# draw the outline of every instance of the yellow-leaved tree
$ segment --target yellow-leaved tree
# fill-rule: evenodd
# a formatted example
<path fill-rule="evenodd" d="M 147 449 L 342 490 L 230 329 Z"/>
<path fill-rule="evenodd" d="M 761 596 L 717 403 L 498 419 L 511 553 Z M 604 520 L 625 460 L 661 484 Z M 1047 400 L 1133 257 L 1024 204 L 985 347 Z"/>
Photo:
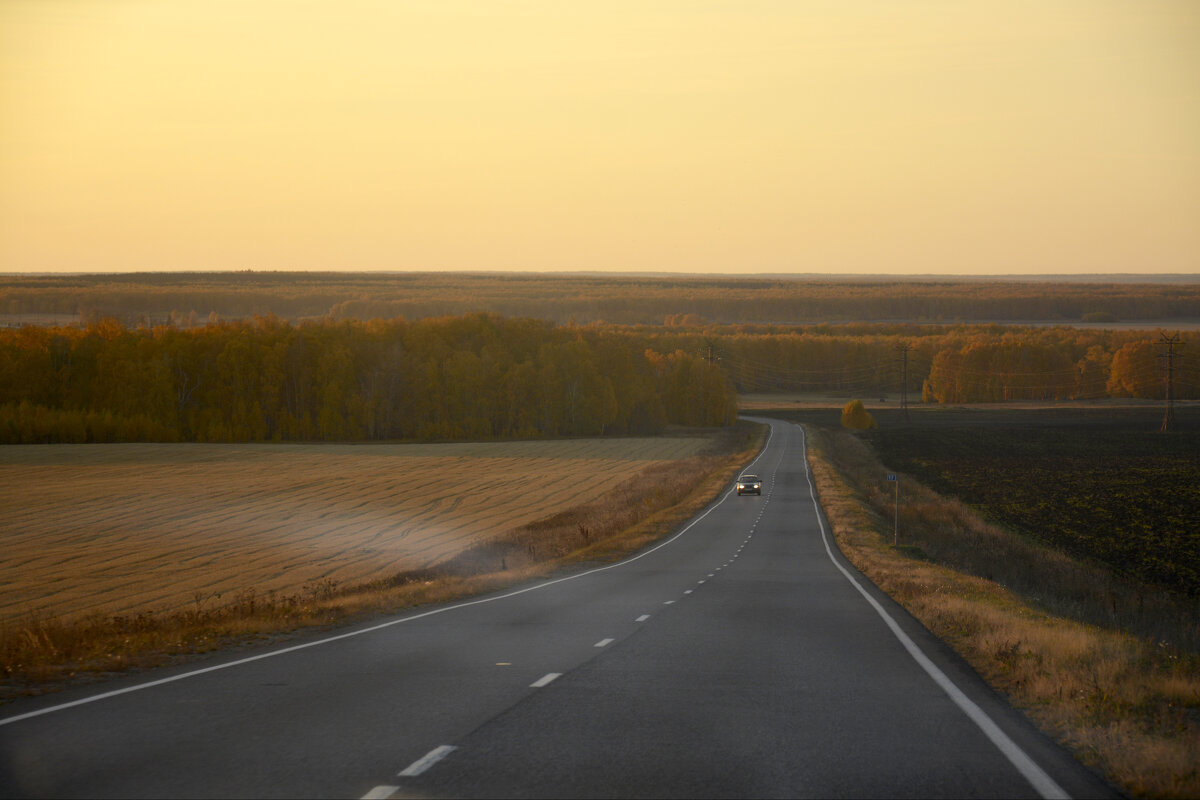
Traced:
<path fill-rule="evenodd" d="M 841 422 L 843 426 L 853 430 L 864 430 L 878 428 L 877 424 L 873 417 L 865 408 L 860 400 L 856 399 L 849 402 L 842 410 Z"/>

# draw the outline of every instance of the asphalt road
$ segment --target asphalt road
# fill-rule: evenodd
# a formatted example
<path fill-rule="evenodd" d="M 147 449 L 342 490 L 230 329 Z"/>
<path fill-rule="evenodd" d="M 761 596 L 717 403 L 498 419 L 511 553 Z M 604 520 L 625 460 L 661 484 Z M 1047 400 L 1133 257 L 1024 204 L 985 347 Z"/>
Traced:
<path fill-rule="evenodd" d="M 297 640 L 287 647 L 231 654 L 11 704 L 0 709 L 0 797 L 432 796 L 633 797 L 1099 797 L 1117 794 L 1012 711 L 946 648 L 853 570 L 831 546 L 811 490 L 800 427 L 773 421 L 769 444 L 751 468 L 766 480 L 762 497 L 725 495 L 674 536 L 624 562 L 461 603 L 437 606 L 342 631 Z"/>

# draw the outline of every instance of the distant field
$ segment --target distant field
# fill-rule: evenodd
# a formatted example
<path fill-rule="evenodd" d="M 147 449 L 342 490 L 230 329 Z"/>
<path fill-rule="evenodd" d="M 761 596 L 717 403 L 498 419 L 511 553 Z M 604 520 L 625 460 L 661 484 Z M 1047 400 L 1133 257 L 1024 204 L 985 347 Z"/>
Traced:
<path fill-rule="evenodd" d="M 1072 324 L 1100 316 L 1121 323 L 1171 320 L 1197 322 L 1200 285 L 1195 275 L 1014 277 L 773 275 L 741 276 L 559 273 L 375 272 L 245 272 L 218 272 L 45 275 L 0 274 L 0 308 L 10 315 L 78 315 L 86 320 L 117 316 L 129 325 L 171 323 L 184 328 L 207 322 L 210 313 L 229 320 L 271 313 L 292 321 L 330 317 L 338 319 L 420 319 L 480 311 L 566 323 L 667 324 L 696 325 L 710 323 L 811 324 L 818 321 L 951 322 L 970 320 Z"/>
<path fill-rule="evenodd" d="M 592 500 L 651 463 L 692 457 L 709 443 L 704 438 L 666 437 L 464 444 L 340 445 L 255 445 L 147 444 L 0 446 L 0 621 L 30 614 L 70 615 L 85 612 L 121 613 L 186 607 L 202 596 L 208 604 L 244 590 L 294 592 L 318 581 L 362 582 L 437 563 L 488 536 Z"/>
<path fill-rule="evenodd" d="M 1200 597 L 1200 408 L 1193 403 L 1177 405 L 1175 433 L 1160 434 L 1162 407 L 1111 402 L 1057 405 L 1050 407 L 991 406 L 963 408 L 917 406 L 905 421 L 896 405 L 870 407 L 880 428 L 862 435 L 889 469 L 906 473 L 940 493 L 955 496 L 992 520 L 1077 556 L 1103 563 L 1117 573 Z M 758 412 L 837 429 L 841 421 L 835 409 L 785 404 Z"/>
<path fill-rule="evenodd" d="M 63 327 L 81 324 L 81 317 L 77 314 L 55 313 L 26 313 L 22 314 L 6 313 L 0 313 L 0 327 L 20 327 L 28 325 L 43 326 L 56 326 Z"/>
<path fill-rule="evenodd" d="M 1073 554 L 1105 563 L 1121 574 L 1200 597 L 1200 432 L 1191 429 L 1164 436 L 1149 425 L 1141 428 L 1121 419 L 1102 418 L 1065 424 L 1029 423 L 1015 415 L 1001 423 L 948 425 L 936 429 L 917 427 L 883 428 L 867 436 L 888 466 L 909 473 L 937 491 L 955 495 L 1000 522 Z"/>

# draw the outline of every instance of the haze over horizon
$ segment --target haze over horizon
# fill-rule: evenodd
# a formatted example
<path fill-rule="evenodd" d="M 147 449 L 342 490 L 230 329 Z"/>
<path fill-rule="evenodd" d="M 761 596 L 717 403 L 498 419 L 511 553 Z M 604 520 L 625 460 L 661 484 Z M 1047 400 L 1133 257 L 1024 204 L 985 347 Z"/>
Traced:
<path fill-rule="evenodd" d="M 413 270 L 986 275 L 1197 274 L 1200 269 L 1200 6 L 1190 0 L 1015 0 L 1009 3 L 857 0 L 622 0 L 540 1 L 230 0 L 8 0 L 0 5 L 0 273 L 216 270 Z"/>

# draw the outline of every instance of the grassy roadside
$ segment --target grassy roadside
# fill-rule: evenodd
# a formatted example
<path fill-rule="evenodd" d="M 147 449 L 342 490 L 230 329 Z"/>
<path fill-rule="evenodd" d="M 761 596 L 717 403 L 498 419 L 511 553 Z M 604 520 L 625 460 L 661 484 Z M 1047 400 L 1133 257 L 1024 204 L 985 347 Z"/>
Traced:
<path fill-rule="evenodd" d="M 1179 643 L 1196 641 L 1194 609 L 1172 608 L 1164 597 L 1159 638 L 1140 638 L 1112 625 L 1097 624 L 1114 592 L 1146 595 L 1145 588 L 1116 581 L 1105 570 L 1077 561 L 982 521 L 960 502 L 940 496 L 903 475 L 899 547 L 892 546 L 892 497 L 881 478 L 886 471 L 870 449 L 850 433 L 806 425 L 810 447 L 809 459 L 820 497 L 837 541 L 847 558 L 937 635 L 956 649 L 976 670 L 1046 731 L 1124 790 L 1140 797 L 1200 797 L 1200 654 Z"/>
<path fill-rule="evenodd" d="M 597 500 L 502 534 L 429 570 L 400 573 L 387 580 L 345 587 L 328 580 L 307 585 L 294 594 L 261 593 L 247 587 L 231 602 L 215 605 L 210 598 L 198 597 L 186 611 L 118 616 L 95 615 L 76 620 L 35 617 L 0 627 L 0 702 L 20 695 L 37 694 L 133 668 L 150 668 L 223 648 L 247 644 L 303 629 L 350 622 L 367 616 L 489 592 L 591 562 L 614 561 L 667 534 L 710 502 L 764 443 L 765 427 L 743 422 L 719 433 L 708 450 L 689 459 L 647 467 Z"/>

